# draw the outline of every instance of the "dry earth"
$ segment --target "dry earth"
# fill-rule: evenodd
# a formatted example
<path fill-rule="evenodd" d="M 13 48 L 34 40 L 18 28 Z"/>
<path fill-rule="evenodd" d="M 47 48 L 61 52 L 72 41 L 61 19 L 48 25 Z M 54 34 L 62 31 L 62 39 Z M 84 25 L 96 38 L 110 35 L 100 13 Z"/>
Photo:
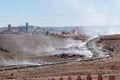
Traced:
<path fill-rule="evenodd" d="M 114 39 L 113 35 L 111 36 L 107 36 L 111 38 L 110 39 L 106 39 L 106 35 L 103 39 L 102 37 L 100 42 L 98 42 L 98 45 L 103 47 L 103 48 L 107 46 L 108 47 L 104 49 L 107 50 L 107 49 L 111 51 L 111 48 L 113 48 L 113 53 L 117 54 L 114 56 L 116 57 L 103 59 L 92 61 L 80 62 L 76 62 L 72 61 L 68 63 L 62 64 L 49 65 L 41 66 L 33 68 L 31 67 L 27 68 L 17 69 L 5 71 L 1 71 L 0 74 L 0 80 L 49 80 L 53 78 L 53 76 L 56 80 L 60 80 L 59 79 L 61 76 L 65 78 L 65 80 L 66 80 L 68 76 L 71 76 L 73 80 L 76 80 L 76 78 L 78 75 L 82 75 L 83 80 L 86 80 L 86 75 L 89 73 L 91 73 L 93 78 L 95 78 L 92 80 L 97 80 L 96 74 L 101 73 L 103 74 L 104 78 L 104 80 L 108 80 L 108 75 L 114 74 L 116 76 L 116 80 L 120 80 L 120 62 L 119 49 L 120 51 L 119 45 L 118 47 L 120 41 L 118 37 Z M 8 50 L 10 47 L 9 45 L 8 48 L 2 47 L 1 53 L 1 56 L 6 56 L 6 58 L 10 58 L 8 57 L 10 56 L 12 60 L 12 58 L 18 58 L 20 59 L 25 57 L 27 56 L 22 57 L 24 56 L 20 54 L 17 55 L 5 55 L 9 53 L 9 52 L 2 51 L 3 49 Z M 12 40 L 11 39 L 13 39 L 8 36 L 4 35 L 5 37 L 1 36 L 1 40 L 4 41 L 0 43 L 0 45 L 3 45 L 3 42 L 6 43 L 10 44 L 9 41 L 11 40 L 11 41 L 11 42 L 15 40 Z M 23 39 L 23 35 L 21 39 L 17 38 L 18 42 Z M 54 44 L 53 39 L 52 41 L 53 45 L 58 45 L 58 44 Z M 29 37 L 25 39 L 31 39 L 31 37 L 27 36 Z M 9 37 L 10 39 L 10 40 L 9 40 L 4 39 L 7 38 Z M 27 45 L 32 42 L 27 42 L 29 43 L 25 45 Z M 14 46 L 10 46 L 13 47 L 15 47 L 14 50 L 16 45 Z M 64 40 L 62 40 L 63 42 L 64 44 Z M 34 44 L 38 44 L 40 43 L 36 43 Z M 21 43 L 24 43 L 24 39 L 23 42 Z M 37 41 L 36 39 L 35 43 Z M 21 48 L 22 47 L 18 48 L 21 49 Z M 34 57 L 33 61 L 35 59 Z M 14 56 L 16 57 L 11 57 Z M 48 58 L 47 56 L 46 59 Z M 51 58 L 53 57 L 48 57 Z M 33 37 L 32 39 L 34 39 Z M 39 39 L 41 39 L 40 37 Z M 57 42 L 59 43 L 59 41 Z M 17 42 L 16 43 L 17 45 Z M 60 45 L 61 47 L 61 44 Z M 39 57 L 38 58 L 39 60 Z"/>

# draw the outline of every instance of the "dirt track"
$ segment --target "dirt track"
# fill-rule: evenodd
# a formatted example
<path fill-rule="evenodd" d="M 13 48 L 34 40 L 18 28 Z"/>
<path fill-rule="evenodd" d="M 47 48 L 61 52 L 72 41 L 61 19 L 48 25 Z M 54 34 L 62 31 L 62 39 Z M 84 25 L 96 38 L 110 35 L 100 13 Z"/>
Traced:
<path fill-rule="evenodd" d="M 96 39 L 93 39 L 87 42 L 88 49 L 93 53 L 93 57 L 104 57 L 102 58 L 106 57 L 110 57 L 108 56 L 112 54 L 111 53 L 105 52 L 104 52 L 98 48 L 100 46 L 97 46 L 97 41 L 99 41 L 99 38 L 94 38 Z"/>

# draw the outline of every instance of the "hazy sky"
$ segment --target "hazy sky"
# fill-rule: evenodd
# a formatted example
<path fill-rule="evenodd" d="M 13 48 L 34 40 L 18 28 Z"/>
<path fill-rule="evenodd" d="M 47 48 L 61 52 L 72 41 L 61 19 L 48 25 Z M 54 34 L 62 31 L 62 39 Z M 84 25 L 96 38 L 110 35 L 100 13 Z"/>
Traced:
<path fill-rule="evenodd" d="M 33 25 L 44 26 L 70 26 L 89 25 L 119 25 L 120 23 L 120 0 L 0 0 L 0 26 L 5 26 L 10 23 L 11 24 L 16 26 L 17 25 L 23 25 L 27 22 L 28 22 Z"/>

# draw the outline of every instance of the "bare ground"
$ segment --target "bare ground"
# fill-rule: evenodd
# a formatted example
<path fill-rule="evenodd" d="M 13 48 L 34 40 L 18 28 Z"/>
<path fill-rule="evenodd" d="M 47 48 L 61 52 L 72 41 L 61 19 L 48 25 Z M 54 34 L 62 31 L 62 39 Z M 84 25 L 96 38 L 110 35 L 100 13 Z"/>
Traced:
<path fill-rule="evenodd" d="M 112 58 L 109 58 L 105 59 L 92 61 L 80 62 L 76 62 L 72 61 L 68 63 L 62 64 L 51 65 L 41 66 L 34 68 L 30 67 L 32 68 L 15 69 L 14 70 L 2 71 L 0 73 L 0 79 L 3 80 L 9 80 L 7 79 L 12 80 L 52 80 L 50 79 L 55 78 L 56 80 L 60 80 L 59 79 L 61 76 L 64 77 L 65 80 L 69 77 L 67 76 L 71 76 L 73 80 L 76 80 L 77 76 L 80 75 L 81 75 L 83 80 L 86 80 L 86 75 L 89 73 L 91 73 L 93 78 L 93 80 L 97 80 L 97 75 L 98 73 L 102 73 L 104 77 L 104 80 L 108 80 L 109 77 L 108 76 L 112 74 L 116 76 L 116 80 L 120 80 L 120 58 L 119 54 L 116 55 L 119 55 Z M 116 46 L 117 44 L 118 46 L 117 42 L 119 43 L 120 40 L 119 39 L 115 40 L 107 39 L 106 41 L 105 39 L 103 40 L 99 43 L 97 43 L 103 46 L 106 46 L 106 44 L 109 48 L 109 43 L 111 48 L 112 45 L 116 45 L 115 46 L 113 46 L 115 51 L 113 51 L 114 54 L 117 50 L 116 49 L 120 50 L 119 47 Z M 6 55 L 8 53 L 6 52 L 1 51 L 1 53 L 4 53 L 0 56 L 6 56 L 6 58 L 9 58 L 9 56 L 12 58 L 10 59 L 15 58 L 20 59 L 24 56 L 20 55 Z M 57 60 L 57 58 L 55 58 L 51 56 L 46 56 L 48 57 L 44 57 L 43 59 L 47 59 L 52 61 L 52 59 L 55 60 Z M 58 58 L 58 61 L 60 59 L 62 58 Z M 12 57 L 12 56 L 16 56 L 17 57 Z M 39 61 L 39 56 L 38 59 Z M 34 58 L 33 59 L 34 61 Z"/>

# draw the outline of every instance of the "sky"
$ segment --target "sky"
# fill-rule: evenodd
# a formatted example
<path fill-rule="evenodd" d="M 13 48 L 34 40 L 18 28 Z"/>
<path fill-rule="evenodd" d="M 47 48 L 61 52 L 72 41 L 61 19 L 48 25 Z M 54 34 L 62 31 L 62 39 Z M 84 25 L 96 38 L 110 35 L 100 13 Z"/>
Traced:
<path fill-rule="evenodd" d="M 23 25 L 27 22 L 32 25 L 41 26 L 84 26 L 103 25 L 120 25 L 120 0 L 0 0 L 0 27 L 7 26 L 8 24 L 12 24 L 14 26 Z"/>

